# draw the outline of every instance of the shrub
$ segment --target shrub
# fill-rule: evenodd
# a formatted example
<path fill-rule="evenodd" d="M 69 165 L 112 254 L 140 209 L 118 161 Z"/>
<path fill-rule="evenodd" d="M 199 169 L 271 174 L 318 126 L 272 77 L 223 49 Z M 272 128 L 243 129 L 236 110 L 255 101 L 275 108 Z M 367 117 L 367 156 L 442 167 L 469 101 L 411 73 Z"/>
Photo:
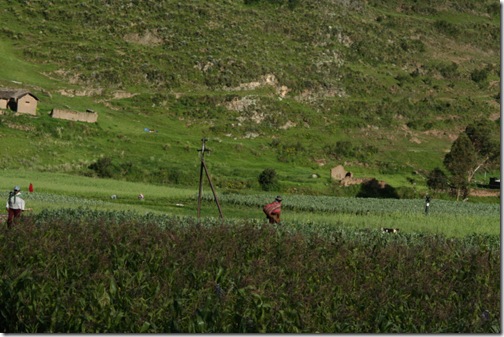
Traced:
<path fill-rule="evenodd" d="M 440 168 L 436 167 L 435 169 L 431 171 L 428 175 L 427 182 L 427 186 L 431 189 L 435 191 L 442 191 L 447 189 L 448 187 L 448 179 L 446 175 Z"/>
<path fill-rule="evenodd" d="M 373 179 L 369 181 L 362 184 L 359 192 L 355 197 L 364 198 L 390 198 L 399 199 L 400 197 L 396 190 L 391 185 L 387 184 L 381 184 L 377 179 Z"/>
<path fill-rule="evenodd" d="M 88 168 L 96 172 L 97 176 L 103 178 L 109 178 L 113 177 L 115 169 L 111 158 L 109 157 L 102 157 L 95 162 L 91 164 Z"/>
<path fill-rule="evenodd" d="M 271 168 L 266 168 L 268 169 L 263 170 L 259 176 L 258 181 L 261 187 L 264 191 L 269 191 L 273 190 L 278 189 L 278 181 L 277 174 L 275 170 Z"/>
<path fill-rule="evenodd" d="M 470 76 L 472 81 L 476 82 L 476 83 L 480 84 L 486 81 L 488 76 L 488 69 L 484 68 L 485 69 L 475 69 L 471 72 Z"/>
<path fill-rule="evenodd" d="M 334 150 L 335 153 L 344 157 L 353 157 L 355 153 L 354 147 L 350 141 L 338 141 Z"/>

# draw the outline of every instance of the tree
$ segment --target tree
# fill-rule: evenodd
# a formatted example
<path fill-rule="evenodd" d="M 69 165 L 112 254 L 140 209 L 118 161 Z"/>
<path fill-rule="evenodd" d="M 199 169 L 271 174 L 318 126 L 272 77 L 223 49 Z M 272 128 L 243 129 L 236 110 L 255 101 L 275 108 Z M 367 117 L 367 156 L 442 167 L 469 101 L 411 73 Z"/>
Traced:
<path fill-rule="evenodd" d="M 452 175 L 450 179 L 451 182 L 456 191 L 457 200 L 458 200 L 462 191 L 466 194 L 470 180 L 471 173 L 476 165 L 477 160 L 476 157 L 476 151 L 471 141 L 465 132 L 462 132 L 456 140 L 452 144 L 450 152 L 446 154 L 443 162 L 445 166 Z"/>
<path fill-rule="evenodd" d="M 467 195 L 468 187 L 477 171 L 484 167 L 488 167 L 497 163 L 500 157 L 500 146 L 497 140 L 495 126 L 485 121 L 467 126 L 464 132 L 462 132 L 452 145 L 450 152 L 446 154 L 443 162 L 445 166 L 451 174 L 450 180 L 456 191 L 458 201 L 461 192 Z"/>
<path fill-rule="evenodd" d="M 482 167 L 485 166 L 490 166 L 499 162 L 500 160 L 500 140 L 498 137 L 501 131 L 497 129 L 498 125 L 489 121 L 483 121 L 474 125 L 470 125 L 466 128 L 465 132 L 468 136 L 474 146 L 478 156 L 478 166 L 475 168 L 474 173 Z"/>

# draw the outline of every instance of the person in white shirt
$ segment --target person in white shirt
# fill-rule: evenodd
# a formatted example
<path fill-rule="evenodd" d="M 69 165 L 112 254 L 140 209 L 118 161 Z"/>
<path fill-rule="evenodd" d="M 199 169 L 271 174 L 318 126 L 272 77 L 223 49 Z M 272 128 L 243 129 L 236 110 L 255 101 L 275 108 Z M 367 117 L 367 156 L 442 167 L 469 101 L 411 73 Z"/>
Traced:
<path fill-rule="evenodd" d="M 19 186 L 15 186 L 13 191 L 9 193 L 9 197 L 6 204 L 6 208 L 8 212 L 7 225 L 10 229 L 14 223 L 19 219 L 22 213 L 25 209 L 25 201 L 20 197 L 21 192 Z"/>

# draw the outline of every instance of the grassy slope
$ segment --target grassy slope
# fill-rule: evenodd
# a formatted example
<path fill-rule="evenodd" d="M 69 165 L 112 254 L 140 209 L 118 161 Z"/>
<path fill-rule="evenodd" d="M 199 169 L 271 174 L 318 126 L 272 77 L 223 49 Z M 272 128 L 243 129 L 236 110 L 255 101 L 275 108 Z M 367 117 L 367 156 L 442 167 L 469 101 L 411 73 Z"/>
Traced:
<path fill-rule="evenodd" d="M 11 2 L 0 7 L 2 13 L 11 12 L 2 31 L 0 61 L 7 69 L 0 74 L 0 85 L 25 87 L 34 91 L 41 99 L 38 119 L 4 117 L 0 125 L 3 144 L 0 167 L 32 167 L 38 170 L 89 173 L 86 167 L 101 156 L 112 157 L 118 173 L 130 180 L 190 184 L 196 180 L 199 167 L 197 152 L 202 137 L 208 137 L 212 151 L 207 160 L 218 188 L 242 189 L 257 188 L 257 175 L 266 167 L 275 167 L 286 190 L 303 187 L 305 191 L 328 191 L 329 168 L 345 160 L 351 162 L 346 166 L 358 176 L 374 176 L 396 186 L 409 186 L 408 177 L 423 185 L 423 178 L 412 173 L 442 166 L 442 160 L 455 135 L 472 120 L 489 117 L 499 111 L 493 96 L 499 90 L 491 84 L 498 79 L 498 28 L 499 19 L 490 3 L 450 2 L 432 8 L 407 1 L 395 8 L 377 1 L 368 4 L 300 1 L 294 10 L 262 3 L 248 6 L 240 2 L 143 2 L 139 4 L 110 1 L 108 6 L 91 2 L 55 1 L 49 6 L 43 2 L 34 1 L 29 3 Z M 98 126 L 50 120 L 46 114 L 54 107 L 66 107 L 81 111 L 90 108 L 100 113 Z M 365 158 L 333 158 L 325 149 L 340 140 L 349 140 L 356 146 L 373 145 L 377 151 L 367 153 Z M 266 74 L 275 74 L 279 85 L 285 85 L 292 91 L 281 101 L 271 85 L 245 90 L 222 90 L 261 79 Z M 222 108 L 230 100 L 250 99 L 256 102 L 241 112 Z M 471 70 L 489 68 L 487 81 L 480 86 L 470 80 Z M 156 35 L 163 43 L 141 44 L 141 36 Z M 113 99 L 118 90 L 138 95 L 129 98 Z M 249 117 L 262 113 L 265 119 L 259 125 Z M 459 65 L 453 73 L 443 72 L 453 61 Z M 379 163 L 392 163 L 397 169 L 384 171 Z M 88 92 L 72 96 L 63 95 L 61 90 Z M 286 130 L 280 127 L 291 121 L 297 126 Z M 155 134 L 144 133 L 144 126 L 158 130 Z M 327 165 L 319 168 L 315 159 L 324 159 Z M 303 100 L 305 92 L 316 98 L 311 101 Z M 12 147 L 20 150 L 19 156 L 12 156 Z M 310 179 L 312 173 L 320 175 L 321 179 Z M 257 134 L 258 138 L 246 138 L 246 134 Z M 410 75 L 416 68 L 420 71 L 418 76 Z M 428 131 L 425 123 L 434 123 Z"/>

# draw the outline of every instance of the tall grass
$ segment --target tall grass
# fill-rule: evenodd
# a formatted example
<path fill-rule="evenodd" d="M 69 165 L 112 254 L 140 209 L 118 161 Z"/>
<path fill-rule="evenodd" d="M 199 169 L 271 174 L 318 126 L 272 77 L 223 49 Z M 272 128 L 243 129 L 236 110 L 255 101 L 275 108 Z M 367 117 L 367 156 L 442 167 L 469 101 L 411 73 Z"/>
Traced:
<path fill-rule="evenodd" d="M 297 228 L 289 225 L 277 228 L 254 221 L 220 223 L 207 218 L 201 225 L 187 218 L 79 210 L 57 210 L 25 218 L 23 223 L 10 231 L 0 230 L 0 301 L 0 331 L 11 333 L 36 332 L 181 333 L 251 333 L 258 332 L 281 333 L 412 333 L 500 333 L 500 244 L 498 236 L 474 235 L 460 239 L 447 238 L 441 235 L 398 234 L 389 235 L 376 231 L 359 231 L 343 228 Z"/>

